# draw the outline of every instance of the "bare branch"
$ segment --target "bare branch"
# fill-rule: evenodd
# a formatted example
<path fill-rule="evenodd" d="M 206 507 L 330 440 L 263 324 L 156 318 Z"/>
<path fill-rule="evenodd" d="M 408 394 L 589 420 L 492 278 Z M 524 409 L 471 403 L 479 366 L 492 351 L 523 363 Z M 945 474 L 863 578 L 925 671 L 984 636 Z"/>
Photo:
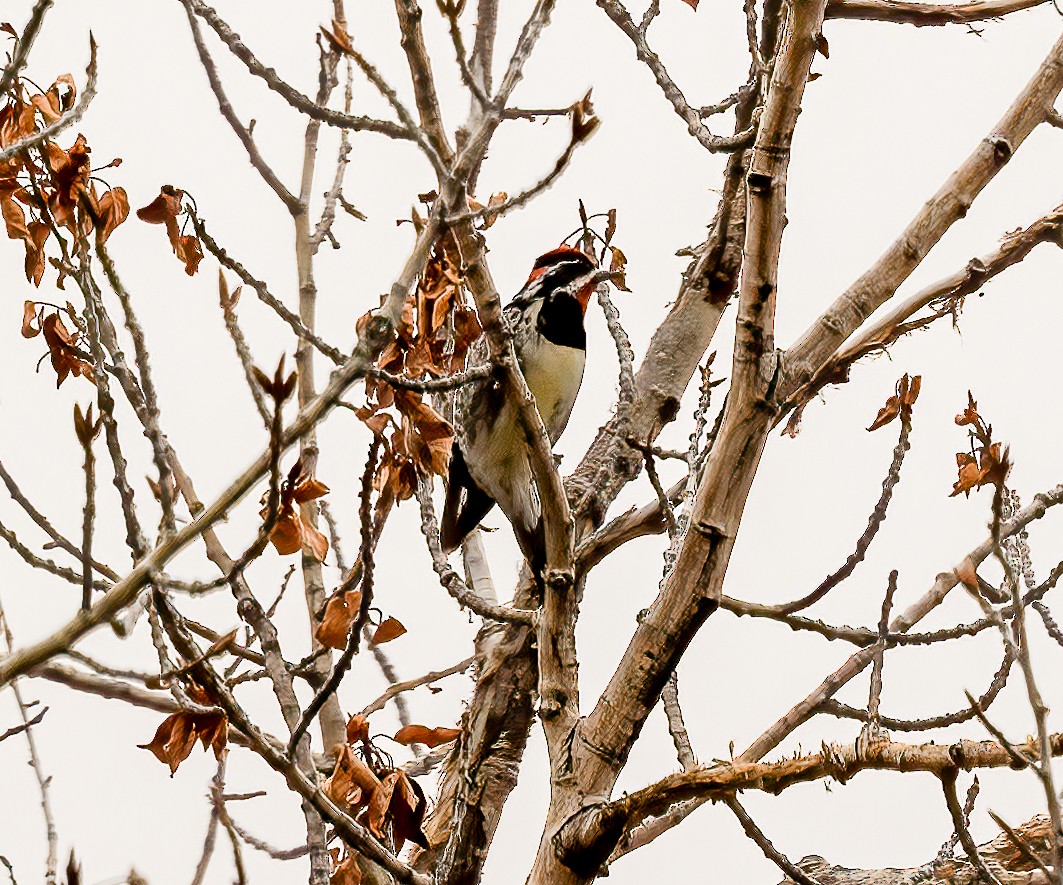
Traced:
<path fill-rule="evenodd" d="M 17 42 L 16 50 L 10 62 L 4 69 L 0 79 L 0 97 L 5 96 L 9 88 L 26 64 L 29 54 L 36 39 L 40 32 L 45 15 L 54 3 L 54 0 L 36 0 L 32 9 L 29 20 Z"/>
<path fill-rule="evenodd" d="M 958 4 L 946 4 L 911 2 L 903 0 L 829 0 L 825 17 L 829 19 L 861 19 L 919 26 L 941 26 L 951 24 L 963 24 L 1000 18 L 1006 15 L 1039 6 L 1049 0 L 973 0 Z"/>

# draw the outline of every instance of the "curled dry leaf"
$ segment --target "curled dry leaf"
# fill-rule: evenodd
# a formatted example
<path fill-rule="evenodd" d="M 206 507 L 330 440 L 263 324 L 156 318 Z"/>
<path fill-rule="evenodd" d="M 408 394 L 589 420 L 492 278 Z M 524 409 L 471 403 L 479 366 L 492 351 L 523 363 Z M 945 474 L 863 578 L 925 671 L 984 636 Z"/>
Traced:
<path fill-rule="evenodd" d="M 100 242 L 105 242 L 114 230 L 128 218 L 130 210 L 128 197 L 124 189 L 120 187 L 116 187 L 109 190 L 100 197 L 98 203 L 98 216 L 100 220 L 100 225 L 96 230 L 97 237 Z"/>
<path fill-rule="evenodd" d="M 28 300 L 24 302 L 24 311 L 21 332 L 22 336 L 26 338 L 31 338 L 40 334 L 41 329 L 38 317 L 38 311 L 36 302 Z"/>
<path fill-rule="evenodd" d="M 358 614 L 361 601 L 361 591 L 354 590 L 333 596 L 327 603 L 324 616 L 315 631 L 315 638 L 324 646 L 340 650 L 345 649 L 350 628 Z"/>
<path fill-rule="evenodd" d="M 137 217 L 148 223 L 164 225 L 173 250 L 178 259 L 184 263 L 186 272 L 190 276 L 196 272 L 203 257 L 202 247 L 197 237 L 189 235 L 182 235 L 178 219 L 183 210 L 182 202 L 185 192 L 170 185 L 164 185 L 160 190 L 160 194 L 148 205 L 137 210 Z"/>
<path fill-rule="evenodd" d="M 626 266 L 627 262 L 626 255 L 617 247 L 613 246 L 609 246 L 611 254 L 610 265 L 611 282 L 620 290 L 628 292 L 630 291 L 626 283 Z"/>
<path fill-rule="evenodd" d="M 970 426 L 977 429 L 981 423 L 981 419 L 977 410 L 977 403 L 973 398 L 972 392 L 968 390 L 968 404 L 964 411 L 955 417 L 955 423 L 959 426 Z"/>
<path fill-rule="evenodd" d="M 325 783 L 325 792 L 333 801 L 353 815 L 357 815 L 368 803 L 371 797 L 380 786 L 381 781 L 365 762 L 355 754 L 351 746 L 345 744 L 337 746 L 337 755 L 336 764 L 332 777 Z"/>
<path fill-rule="evenodd" d="M 376 629 L 371 640 L 372 644 L 377 645 L 383 644 L 391 641 L 405 634 L 408 630 L 400 621 L 393 617 L 387 617 Z"/>
<path fill-rule="evenodd" d="M 885 404 L 879 411 L 871 426 L 866 429 L 872 432 L 890 423 L 901 415 L 910 418 L 912 409 L 921 389 L 921 376 L 917 375 L 911 378 L 906 374 L 897 382 L 895 394 L 888 399 Z"/>
<path fill-rule="evenodd" d="M 428 848 L 427 838 L 421 829 L 427 805 L 423 792 L 404 772 L 393 767 L 389 758 L 374 747 L 369 739 L 367 719 L 359 715 L 351 718 L 347 727 L 347 743 L 337 745 L 334 749 L 336 761 L 332 776 L 324 785 L 325 792 L 333 801 L 370 830 L 378 838 L 393 845 L 396 853 L 401 851 L 406 841 Z M 335 852 L 332 856 L 334 869 L 339 869 L 341 855 Z M 357 751 L 354 744 L 362 744 Z"/>
<path fill-rule="evenodd" d="M 285 377 L 285 356 L 282 355 L 272 378 L 256 366 L 252 366 L 253 375 L 261 388 L 279 404 L 284 402 L 291 396 L 294 391 L 297 378 L 297 372 L 293 371 Z M 223 292 L 223 299 L 227 298 L 227 287 Z M 231 305 L 234 301 L 226 302 Z M 225 280 L 221 277 L 223 285 Z"/>
<path fill-rule="evenodd" d="M 301 458 L 293 466 L 281 487 L 279 509 L 276 522 L 270 533 L 270 540 L 279 554 L 286 555 L 298 552 L 305 547 L 319 562 L 324 560 L 329 548 L 328 538 L 315 527 L 303 520 L 299 509 L 300 505 L 321 497 L 329 492 L 329 488 L 315 478 L 304 473 Z M 268 504 L 259 512 L 263 519 L 269 518 Z"/>
<path fill-rule="evenodd" d="M 591 89 L 580 101 L 574 103 L 570 108 L 572 116 L 572 142 L 580 143 L 590 138 L 600 126 L 600 119 L 595 115 L 591 98 Z"/>
<path fill-rule="evenodd" d="M 370 831 L 380 838 L 385 838 L 389 827 L 396 852 L 401 851 L 406 841 L 412 841 L 424 849 L 430 846 L 421 828 L 426 808 L 426 801 L 419 787 L 401 770 L 392 770 L 383 777 L 381 784 L 374 792 L 370 800 L 367 818 Z"/>
<path fill-rule="evenodd" d="M 415 743 L 419 743 L 432 748 L 456 739 L 461 734 L 460 729 L 440 727 L 430 729 L 424 725 L 412 724 L 400 729 L 394 736 L 394 740 L 399 743 L 408 746 Z"/>
<path fill-rule="evenodd" d="M 367 743 L 369 740 L 369 725 L 368 718 L 360 714 L 355 714 L 348 722 L 346 728 L 346 734 L 348 743 L 352 744 L 361 743 Z"/>
<path fill-rule="evenodd" d="M 353 45 L 350 37 L 344 24 L 336 19 L 332 19 L 332 30 L 323 26 L 320 28 L 322 35 L 326 38 L 333 50 L 342 54 L 349 55 L 354 52 Z"/>
<path fill-rule="evenodd" d="M 80 332 L 71 333 L 63 323 L 57 311 L 45 317 L 41 324 L 41 329 L 50 354 L 51 363 L 57 375 L 57 388 L 61 385 L 68 375 L 81 376 L 95 384 L 95 378 L 92 366 L 79 355 L 77 344 L 80 339 Z"/>
<path fill-rule="evenodd" d="M 1007 451 L 997 442 L 978 450 L 977 455 L 966 453 L 957 453 L 958 476 L 949 497 L 962 493 L 968 497 L 971 491 L 986 485 L 998 486 L 1004 482 L 1010 469 Z"/>
<path fill-rule="evenodd" d="M 198 738 L 205 749 L 212 748 L 217 759 L 221 757 L 227 744 L 228 722 L 226 714 L 220 710 L 207 713 L 199 713 L 182 710 L 168 716 L 160 725 L 150 743 L 139 747 L 150 751 L 162 762 L 168 766 L 172 777 L 180 765 L 190 754 Z M 192 700 L 203 706 L 213 706 L 216 700 L 204 689 L 188 679 L 188 693 Z"/>
<path fill-rule="evenodd" d="M 330 875 L 329 885 L 359 885 L 363 881 L 361 869 L 358 865 L 357 854 L 348 851 L 342 860 L 338 860 L 338 848 L 337 856 L 333 858 L 335 865 Z"/>
<path fill-rule="evenodd" d="M 405 301 L 395 338 L 384 350 L 375 365 L 389 373 L 414 379 L 443 377 L 464 368 L 468 350 L 483 332 L 474 309 L 469 306 L 461 270 L 442 243 L 437 243 L 421 276 L 415 293 Z M 383 443 L 373 485 L 380 494 L 377 506 L 384 509 L 415 494 L 418 473 L 446 475 L 453 439 L 453 428 L 418 392 L 392 388 L 385 380 L 366 380 L 367 403 L 356 413 Z M 367 313 L 358 320 L 357 331 L 361 337 L 373 314 Z M 421 196 L 435 199 L 435 193 Z M 497 194 L 491 202 L 501 202 Z"/>

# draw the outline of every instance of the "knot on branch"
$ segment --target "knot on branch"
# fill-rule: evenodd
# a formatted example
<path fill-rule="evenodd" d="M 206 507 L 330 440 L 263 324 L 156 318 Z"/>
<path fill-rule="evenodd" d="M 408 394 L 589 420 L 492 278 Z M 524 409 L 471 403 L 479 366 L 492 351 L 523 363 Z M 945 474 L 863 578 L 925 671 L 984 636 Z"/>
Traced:
<path fill-rule="evenodd" d="M 771 175 L 763 172 L 750 171 L 747 176 L 747 186 L 749 191 L 754 194 L 763 195 L 767 195 L 771 193 L 773 185 L 773 180 Z"/>
<path fill-rule="evenodd" d="M 550 569 L 545 572 L 544 579 L 546 586 L 552 590 L 563 592 L 567 591 L 574 584 L 574 573 L 572 569 Z"/>
<path fill-rule="evenodd" d="M 567 819 L 554 834 L 551 841 L 559 861 L 579 876 L 589 878 L 607 874 L 607 862 L 610 855 L 624 834 L 627 822 L 625 813 L 614 804 L 599 801 L 586 805 Z"/>
<path fill-rule="evenodd" d="M 1010 160 L 1013 153 L 1013 149 L 1009 141 L 1002 136 L 995 135 L 990 137 L 988 140 L 994 151 L 994 158 L 997 163 L 1002 165 Z"/>
<path fill-rule="evenodd" d="M 568 702 L 568 694 L 561 689 L 552 687 L 544 690 L 540 704 L 539 713 L 540 718 L 545 722 L 551 721 L 557 719 Z"/>
<path fill-rule="evenodd" d="M 393 322 L 388 317 L 378 314 L 370 318 L 364 329 L 364 341 L 372 353 L 383 348 L 392 335 L 393 329 Z"/>

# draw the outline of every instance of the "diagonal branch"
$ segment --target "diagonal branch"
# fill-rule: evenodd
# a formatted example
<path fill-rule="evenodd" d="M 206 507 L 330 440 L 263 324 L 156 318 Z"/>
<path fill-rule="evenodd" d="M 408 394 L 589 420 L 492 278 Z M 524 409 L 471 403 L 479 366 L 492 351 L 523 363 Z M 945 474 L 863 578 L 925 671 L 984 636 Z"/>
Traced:
<path fill-rule="evenodd" d="M 964 217 L 978 195 L 1007 163 L 1036 126 L 1046 121 L 1048 111 L 1063 87 L 1063 40 L 1062 36 L 998 123 L 943 185 L 926 203 L 901 234 L 875 263 L 812 324 L 786 353 L 779 388 L 780 398 L 787 398 L 810 381 L 845 340 L 862 325 L 873 312 L 892 297 L 898 288 L 920 264 L 930 250 L 958 220 Z"/>
<path fill-rule="evenodd" d="M 971 0 L 965 3 L 949 4 L 910 2 L 903 0 L 829 0 L 825 19 L 858 19 L 924 26 L 941 26 L 951 24 L 965 24 L 997 18 L 1042 5 L 1049 0 Z"/>

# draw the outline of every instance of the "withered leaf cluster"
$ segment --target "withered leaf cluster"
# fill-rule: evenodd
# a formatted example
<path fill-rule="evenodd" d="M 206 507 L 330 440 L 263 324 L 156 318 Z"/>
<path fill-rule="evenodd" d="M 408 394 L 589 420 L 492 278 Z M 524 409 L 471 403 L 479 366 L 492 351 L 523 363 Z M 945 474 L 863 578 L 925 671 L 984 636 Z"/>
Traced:
<path fill-rule="evenodd" d="M 336 765 L 332 776 L 325 785 L 325 790 L 330 799 L 368 829 L 373 835 L 397 854 L 408 841 L 425 848 L 430 847 L 421 826 L 428 806 L 420 786 L 400 769 L 394 767 L 389 757 L 377 749 L 370 740 L 367 719 L 357 714 L 347 724 L 347 742 L 335 747 Z M 331 885 L 355 885 L 362 880 L 355 855 L 346 849 L 336 849 L 331 852 L 332 864 Z"/>
<path fill-rule="evenodd" d="M 434 248 L 414 294 L 406 300 L 395 338 L 376 361 L 379 369 L 414 380 L 442 377 L 463 370 L 469 348 L 483 332 L 475 310 L 468 304 L 460 268 L 441 241 Z M 383 443 L 374 484 L 380 495 L 379 507 L 386 509 L 393 502 L 409 499 L 415 493 L 418 473 L 446 475 L 454 433 L 450 425 L 418 392 L 393 388 L 384 380 L 366 379 L 367 403 L 357 414 Z M 359 335 L 370 318 L 367 312 L 358 322 Z"/>
<path fill-rule="evenodd" d="M 216 758 L 221 758 L 227 744 L 228 722 L 226 714 L 220 710 L 203 713 L 181 710 L 166 717 L 159 727 L 150 743 L 139 747 L 151 751 L 158 759 L 169 767 L 172 777 L 180 765 L 190 754 L 197 740 L 201 742 L 205 751 L 208 747 L 214 750 Z M 201 706 L 216 706 L 216 700 L 207 689 L 200 686 L 188 675 L 183 675 L 182 679 L 185 683 L 189 698 Z"/>
<path fill-rule="evenodd" d="M 83 377 L 95 384 L 95 377 L 92 365 L 83 357 L 84 352 L 79 346 L 83 336 L 77 325 L 80 320 L 73 306 L 68 303 L 65 308 L 59 309 L 49 305 L 25 300 L 21 332 L 26 339 L 42 335 L 47 346 L 51 364 L 57 374 L 57 389 L 68 376 Z M 60 316 L 64 311 L 76 326 L 73 330 L 68 329 Z"/>
<path fill-rule="evenodd" d="M 917 375 L 910 378 L 906 373 L 897 383 L 895 393 L 879 411 L 873 423 L 868 427 L 868 431 L 874 431 L 890 423 L 899 416 L 903 416 L 905 421 L 911 418 L 911 412 L 921 390 L 921 376 Z"/>
<path fill-rule="evenodd" d="M 122 187 L 109 188 L 101 194 L 94 179 L 90 158 L 91 149 L 83 135 L 79 134 L 72 145 L 65 149 L 49 139 L 35 147 L 22 150 L 0 164 L 0 209 L 8 237 L 22 242 L 25 250 L 25 273 L 28 281 L 39 287 L 46 267 L 45 247 L 50 237 L 65 230 L 78 239 L 94 231 L 102 242 L 129 216 L 129 200 Z M 57 120 L 74 106 L 77 90 L 71 74 L 62 74 L 45 92 L 38 92 L 25 78 L 15 78 L 0 107 L 0 149 L 29 138 Z M 63 287 L 64 273 L 60 271 L 57 285 Z M 121 161 L 117 159 L 106 165 L 117 166 Z"/>
<path fill-rule="evenodd" d="M 195 274 L 203 257 L 202 246 L 197 236 L 183 234 L 181 224 L 177 221 L 184 211 L 183 205 L 184 191 L 169 185 L 164 185 L 160 190 L 160 194 L 148 205 L 137 210 L 137 217 L 150 224 L 164 224 L 171 245 L 175 255 L 185 266 L 186 273 L 191 276 Z"/>
<path fill-rule="evenodd" d="M 329 488 L 306 472 L 302 457 L 292 467 L 281 485 L 279 507 L 276 521 L 270 532 L 270 539 L 279 554 L 286 555 L 298 552 L 306 547 L 318 561 L 323 561 L 329 549 L 328 538 L 315 527 L 303 520 L 298 505 L 320 498 L 329 492 Z M 268 504 L 259 512 L 263 519 L 268 519 L 269 509 Z"/>
<path fill-rule="evenodd" d="M 954 418 L 958 426 L 967 426 L 972 440 L 972 451 L 956 453 L 958 476 L 950 496 L 955 496 L 961 493 L 968 497 L 971 491 L 986 485 L 999 486 L 1003 484 L 1010 469 L 1007 449 L 999 442 L 992 442 L 992 425 L 987 424 L 979 414 L 972 393 L 968 391 L 968 406 Z"/>

